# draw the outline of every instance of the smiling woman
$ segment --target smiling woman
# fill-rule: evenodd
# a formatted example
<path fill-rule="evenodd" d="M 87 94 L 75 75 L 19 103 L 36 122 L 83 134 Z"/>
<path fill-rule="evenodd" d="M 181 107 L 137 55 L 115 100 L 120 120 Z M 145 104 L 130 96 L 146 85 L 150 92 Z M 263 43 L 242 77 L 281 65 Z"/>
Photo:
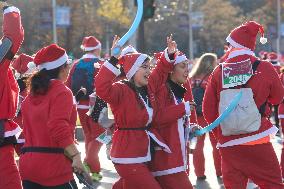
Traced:
<path fill-rule="evenodd" d="M 161 54 L 161 59 L 153 71 L 151 73 L 151 67 L 148 55 L 139 53 L 127 54 L 121 57 L 115 53 L 110 59 L 104 63 L 97 76 L 95 86 L 97 95 L 110 105 L 115 119 L 117 129 L 114 133 L 110 157 L 121 179 L 114 184 L 113 188 L 120 188 L 121 184 L 126 189 L 134 188 L 139 189 L 149 188 L 156 189 L 162 189 L 153 176 L 149 168 L 145 162 L 150 162 L 157 146 L 165 153 L 169 153 L 171 150 L 162 138 L 153 125 L 160 119 L 164 121 L 166 109 L 162 110 L 158 109 L 153 93 L 153 89 L 160 87 L 167 80 L 168 74 L 173 69 L 174 55 L 176 51 L 176 46 L 172 40 L 168 40 L 168 48 Z M 184 114 L 189 107 L 189 102 L 171 106 L 170 111 L 179 114 Z M 114 82 L 120 71 L 117 66 L 118 62 L 122 66 L 127 79 L 119 82 Z M 112 49 L 116 48 L 119 38 L 115 37 Z"/>

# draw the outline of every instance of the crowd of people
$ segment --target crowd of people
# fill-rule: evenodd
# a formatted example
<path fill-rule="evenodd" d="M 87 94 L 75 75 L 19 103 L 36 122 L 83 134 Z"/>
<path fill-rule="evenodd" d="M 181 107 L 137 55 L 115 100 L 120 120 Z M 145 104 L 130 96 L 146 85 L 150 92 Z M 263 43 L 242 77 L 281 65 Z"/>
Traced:
<path fill-rule="evenodd" d="M 249 179 L 262 189 L 283 189 L 284 161 L 284 150 L 279 164 L 271 142 L 271 137 L 284 127 L 284 112 L 283 99 L 284 71 L 279 64 L 277 53 L 262 52 L 258 58 L 254 53 L 258 34 L 261 34 L 260 42 L 264 44 L 266 40 L 263 27 L 257 22 L 249 21 L 233 29 L 226 38 L 227 46 L 223 56 L 219 59 L 215 53 L 205 53 L 193 64 L 178 47 L 171 34 L 166 38 L 164 51 L 154 53 L 154 57 L 139 52 L 132 46 L 122 47 L 118 46 L 119 36 L 114 36 L 111 57 L 107 59 L 101 59 L 101 42 L 94 36 L 84 37 L 81 47 L 84 55 L 76 61 L 70 61 L 65 49 L 55 44 L 51 44 L 38 50 L 33 56 L 17 53 L 24 39 L 24 30 L 19 9 L 4 2 L 0 2 L 3 9 L 3 35 L 0 49 L 0 189 L 70 189 L 77 188 L 73 173 L 82 174 L 94 181 L 98 182 L 102 179 L 100 162 L 98 155 L 101 146 L 106 143 L 109 148 L 108 157 L 112 162 L 120 178 L 113 185 L 113 189 L 189 189 L 193 188 L 189 178 L 189 153 L 193 155 L 194 172 L 198 180 L 205 180 L 205 158 L 203 152 L 205 135 L 197 137 L 197 143 L 194 150 L 189 147 L 196 131 L 215 121 L 226 109 L 236 94 L 242 91 L 242 97 L 232 112 L 220 125 L 208 134 L 213 148 L 213 158 L 217 177 L 223 180 L 226 189 L 245 189 Z M 85 157 L 82 162 L 81 154 L 76 145 L 75 130 L 77 118 L 83 127 L 85 147 Z M 276 112 L 276 126 L 270 122 L 271 109 Z M 19 158 L 18 165 L 15 160 L 15 150 Z M 121 49 L 118 54 L 113 51 L 117 48 Z"/>

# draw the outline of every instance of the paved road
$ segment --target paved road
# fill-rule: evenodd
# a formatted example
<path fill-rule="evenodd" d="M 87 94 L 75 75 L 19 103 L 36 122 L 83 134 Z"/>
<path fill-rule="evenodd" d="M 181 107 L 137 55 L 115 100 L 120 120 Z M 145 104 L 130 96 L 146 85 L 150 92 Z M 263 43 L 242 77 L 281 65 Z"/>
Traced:
<path fill-rule="evenodd" d="M 206 170 L 205 175 L 206 173 L 207 179 L 204 181 L 196 181 L 196 177 L 194 174 L 194 169 L 191 164 L 191 170 L 190 179 L 192 184 L 195 185 L 196 189 L 224 189 L 224 187 L 221 179 L 217 179 L 215 175 L 214 164 L 213 166 L 212 148 L 209 141 L 208 137 L 207 136 L 205 143 L 205 151 L 204 149 L 206 160 Z M 97 185 L 93 188 L 102 189 L 111 189 L 113 183 L 118 179 L 118 175 L 116 173 L 111 161 L 107 160 L 105 152 L 105 146 L 103 146 L 99 154 L 100 160 L 101 161 L 103 178 L 101 182 L 96 184 Z M 281 149 L 280 141 L 279 138 L 275 138 L 274 140 L 273 138 L 273 144 L 275 148 L 278 157 L 280 157 Z M 84 151 L 84 143 L 80 143 L 79 147 L 82 152 Z M 247 187 L 247 189 L 254 189 L 256 188 L 253 184 Z M 81 185 L 80 184 L 79 189 L 85 188 Z"/>

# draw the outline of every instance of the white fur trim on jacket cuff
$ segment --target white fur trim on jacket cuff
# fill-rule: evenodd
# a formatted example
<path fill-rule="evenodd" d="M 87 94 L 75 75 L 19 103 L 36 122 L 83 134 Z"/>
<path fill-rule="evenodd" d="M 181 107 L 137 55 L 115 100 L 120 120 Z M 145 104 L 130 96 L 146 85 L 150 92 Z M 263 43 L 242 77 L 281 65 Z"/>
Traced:
<path fill-rule="evenodd" d="M 168 53 L 168 49 L 167 47 L 164 51 L 164 55 L 166 60 L 171 63 L 174 63 L 176 61 L 174 60 L 170 60 Z"/>
<path fill-rule="evenodd" d="M 13 12 L 18 12 L 16 13 L 20 14 L 20 10 L 16 7 L 12 6 L 10 7 L 9 7 L 4 10 L 4 14 L 7 14 Z"/>
<path fill-rule="evenodd" d="M 189 101 L 188 101 L 184 103 L 185 107 L 186 115 L 190 116 L 189 115 L 191 114 Z"/>
<path fill-rule="evenodd" d="M 121 71 L 120 73 L 120 70 L 107 61 L 104 61 L 106 62 L 102 65 L 104 66 L 112 72 L 117 76 L 120 75 Z"/>

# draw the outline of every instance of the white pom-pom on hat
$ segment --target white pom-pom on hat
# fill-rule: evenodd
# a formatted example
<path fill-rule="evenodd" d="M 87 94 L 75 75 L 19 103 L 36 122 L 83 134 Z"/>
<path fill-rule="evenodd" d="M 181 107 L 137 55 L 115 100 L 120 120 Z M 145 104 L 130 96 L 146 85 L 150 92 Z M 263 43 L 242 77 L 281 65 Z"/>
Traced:
<path fill-rule="evenodd" d="M 35 63 L 33 62 L 29 62 L 27 65 L 28 68 L 31 69 L 35 69 L 37 67 Z"/>
<path fill-rule="evenodd" d="M 263 37 L 260 38 L 260 43 L 262 44 L 266 44 L 267 42 L 267 38 Z"/>

